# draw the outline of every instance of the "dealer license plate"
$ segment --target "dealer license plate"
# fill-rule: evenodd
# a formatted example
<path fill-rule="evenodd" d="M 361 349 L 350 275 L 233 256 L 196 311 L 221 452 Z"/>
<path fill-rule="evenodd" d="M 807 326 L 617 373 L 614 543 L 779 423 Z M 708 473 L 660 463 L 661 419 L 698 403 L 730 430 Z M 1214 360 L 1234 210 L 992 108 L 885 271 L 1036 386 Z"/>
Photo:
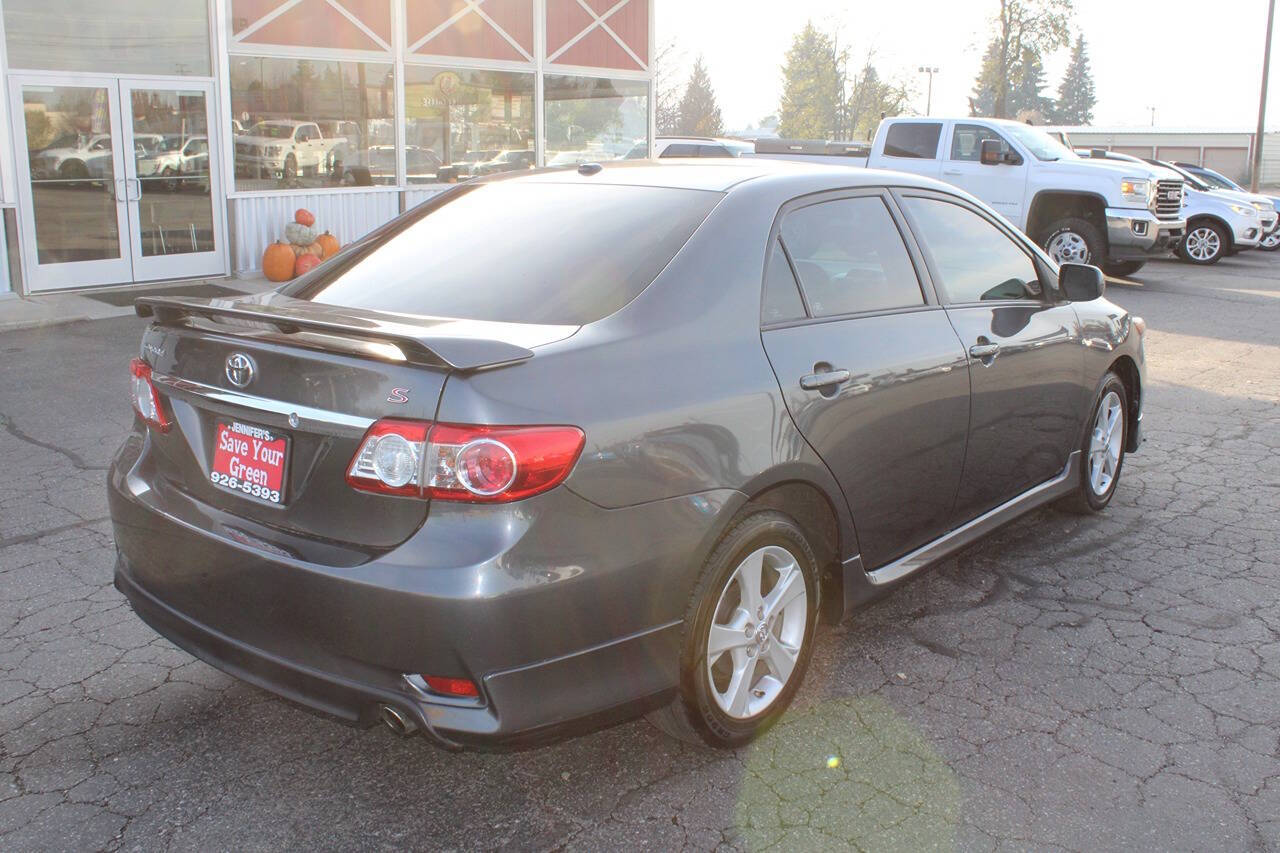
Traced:
<path fill-rule="evenodd" d="M 213 457 L 210 472 L 210 481 L 220 488 L 280 506 L 284 500 L 284 481 L 289 448 L 288 437 L 272 429 L 236 421 L 217 421 L 216 426 Z"/>

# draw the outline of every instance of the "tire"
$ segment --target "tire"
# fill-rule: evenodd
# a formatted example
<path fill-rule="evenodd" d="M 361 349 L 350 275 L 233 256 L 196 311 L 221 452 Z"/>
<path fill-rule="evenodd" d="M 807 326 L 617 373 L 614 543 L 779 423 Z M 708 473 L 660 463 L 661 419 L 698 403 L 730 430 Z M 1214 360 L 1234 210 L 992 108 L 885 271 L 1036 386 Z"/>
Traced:
<path fill-rule="evenodd" d="M 770 510 L 750 514 L 732 525 L 708 558 L 686 609 L 680 663 L 680 688 L 672 703 L 647 715 L 650 723 L 681 741 L 720 748 L 734 748 L 752 741 L 776 722 L 786 710 L 803 679 L 812 654 L 820 603 L 820 582 L 815 555 L 799 526 L 783 513 Z M 757 592 L 763 601 L 752 614 L 742 604 L 748 588 L 738 578 L 748 578 L 758 574 Z M 707 663 L 713 624 L 720 626 L 719 639 L 728 644 Z M 771 594 L 787 589 L 789 597 L 778 599 L 772 616 L 768 610 Z M 789 672 L 781 679 L 775 661 L 794 661 Z M 803 590 L 797 591 L 797 581 L 803 581 Z M 734 678 L 738 669 L 746 675 Z"/>
<path fill-rule="evenodd" d="M 1087 220 L 1079 218 L 1065 218 L 1052 223 L 1045 230 L 1041 245 L 1054 261 L 1058 263 L 1070 262 L 1074 263 L 1097 264 L 1107 255 L 1107 245 L 1101 233 L 1095 225 Z"/>
<path fill-rule="evenodd" d="M 1258 247 L 1259 250 L 1267 252 L 1273 252 L 1280 249 L 1280 228 L 1263 238 Z"/>
<path fill-rule="evenodd" d="M 162 183 L 162 186 L 166 192 L 175 193 L 179 188 L 179 181 L 177 175 L 177 171 L 171 166 L 165 167 L 162 173 L 164 179 Z"/>
<path fill-rule="evenodd" d="M 1114 277 L 1125 277 L 1133 275 L 1145 266 L 1145 261 L 1123 261 L 1103 264 L 1101 268 L 1106 275 Z"/>
<path fill-rule="evenodd" d="M 298 175 L 298 163 L 296 158 L 292 153 L 287 156 L 283 166 L 282 175 L 285 182 L 291 185 L 297 181 Z"/>
<path fill-rule="evenodd" d="M 1062 508 L 1078 514 L 1092 514 L 1102 511 L 1110 503 L 1119 482 L 1125 457 L 1125 449 L 1129 432 L 1129 411 L 1126 388 L 1115 372 L 1108 372 L 1092 409 L 1081 447 L 1082 459 L 1076 491 L 1062 500 Z M 1108 428 L 1111 417 L 1113 412 L 1118 421 Z"/>
<path fill-rule="evenodd" d="M 1189 263 L 1205 266 L 1215 264 L 1231 250 L 1231 239 L 1224 228 L 1215 222 L 1207 220 L 1201 220 L 1189 225 L 1185 236 L 1179 245 L 1178 252 L 1181 259 Z"/>
<path fill-rule="evenodd" d="M 87 166 L 83 161 L 77 160 L 68 160 L 59 166 L 59 178 L 68 182 L 65 186 L 72 188 L 76 188 L 81 186 L 81 182 L 89 177 Z"/>

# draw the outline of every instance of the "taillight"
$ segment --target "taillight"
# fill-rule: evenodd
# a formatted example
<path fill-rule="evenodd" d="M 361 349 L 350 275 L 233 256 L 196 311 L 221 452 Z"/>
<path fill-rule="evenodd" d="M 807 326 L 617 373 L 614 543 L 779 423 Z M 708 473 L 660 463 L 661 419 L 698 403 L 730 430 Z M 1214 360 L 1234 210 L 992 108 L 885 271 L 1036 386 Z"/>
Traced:
<path fill-rule="evenodd" d="M 150 366 L 140 358 L 135 358 L 130 361 L 132 403 L 135 410 L 143 420 L 162 432 L 167 432 L 170 427 L 170 423 L 165 413 L 158 394 L 152 382 L 152 371 Z"/>
<path fill-rule="evenodd" d="M 353 487 L 368 491 L 414 497 L 471 502 L 508 502 L 527 498 L 555 487 L 568 476 L 584 445 L 585 435 L 575 426 L 477 426 L 382 419 L 369 429 L 351 464 L 347 479 Z"/>

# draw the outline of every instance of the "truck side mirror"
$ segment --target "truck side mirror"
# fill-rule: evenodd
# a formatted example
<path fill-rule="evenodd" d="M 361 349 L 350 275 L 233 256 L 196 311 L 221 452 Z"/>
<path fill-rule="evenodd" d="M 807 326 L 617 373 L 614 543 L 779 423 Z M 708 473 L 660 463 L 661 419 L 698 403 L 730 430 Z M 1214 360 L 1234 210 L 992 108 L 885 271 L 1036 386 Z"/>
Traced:
<path fill-rule="evenodd" d="M 999 165 L 1004 161 L 1003 152 L 1003 143 L 997 139 L 983 139 L 980 145 L 980 160 L 981 164 L 990 166 Z"/>
<path fill-rule="evenodd" d="M 1105 290 L 1105 277 L 1099 268 L 1091 265 L 1072 263 L 1064 263 L 1060 265 L 1058 288 L 1065 298 L 1072 302 L 1086 302 L 1100 298 Z"/>

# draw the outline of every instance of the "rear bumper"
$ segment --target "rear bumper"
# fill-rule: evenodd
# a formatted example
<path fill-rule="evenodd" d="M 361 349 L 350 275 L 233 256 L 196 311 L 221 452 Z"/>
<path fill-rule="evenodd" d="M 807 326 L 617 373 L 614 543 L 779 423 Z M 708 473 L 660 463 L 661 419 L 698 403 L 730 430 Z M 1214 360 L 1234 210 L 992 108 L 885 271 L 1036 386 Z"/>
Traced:
<path fill-rule="evenodd" d="M 181 648 L 240 678 L 354 725 L 372 725 L 384 703 L 396 707 L 442 744 L 478 746 L 528 743 L 630 715 L 669 699 L 676 687 L 683 612 L 720 510 L 735 510 L 737 492 L 728 491 L 604 511 L 563 488 L 504 507 L 433 504 L 427 522 L 408 541 L 357 565 L 326 565 L 265 546 L 281 537 L 213 507 L 155 493 L 136 473 L 146 443 L 133 438 L 122 450 L 109 475 L 109 502 L 119 554 L 115 582 L 144 621 Z M 467 678 L 479 685 L 479 699 L 425 695 L 404 680 L 406 674 Z"/>
<path fill-rule="evenodd" d="M 1148 210 L 1124 208 L 1109 208 L 1105 210 L 1110 260 L 1144 260 L 1155 254 L 1162 254 L 1175 248 L 1184 235 L 1186 228 L 1185 220 L 1164 220 L 1158 218 Z"/>

